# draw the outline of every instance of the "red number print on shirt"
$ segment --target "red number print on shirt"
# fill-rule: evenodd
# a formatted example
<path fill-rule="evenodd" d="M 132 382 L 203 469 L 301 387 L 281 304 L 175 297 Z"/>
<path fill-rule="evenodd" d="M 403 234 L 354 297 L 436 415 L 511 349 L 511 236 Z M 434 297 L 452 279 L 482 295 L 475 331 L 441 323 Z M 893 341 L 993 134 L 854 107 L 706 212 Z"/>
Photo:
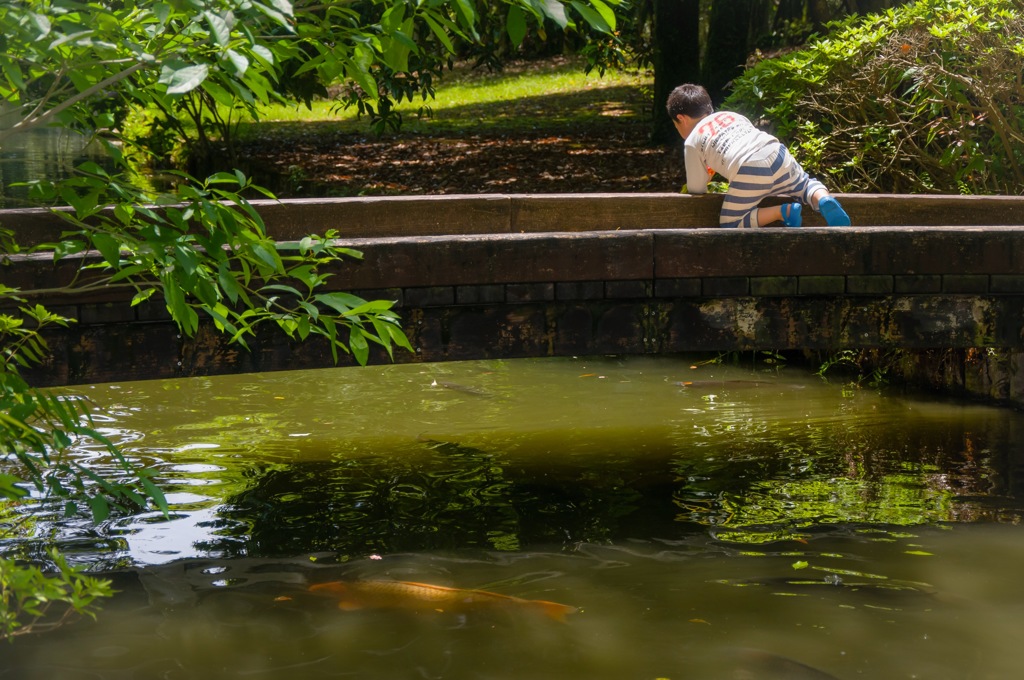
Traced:
<path fill-rule="evenodd" d="M 716 115 L 700 126 L 697 130 L 698 134 L 713 136 L 722 130 L 732 125 L 735 121 L 735 116 L 727 112 L 723 112 Z"/>

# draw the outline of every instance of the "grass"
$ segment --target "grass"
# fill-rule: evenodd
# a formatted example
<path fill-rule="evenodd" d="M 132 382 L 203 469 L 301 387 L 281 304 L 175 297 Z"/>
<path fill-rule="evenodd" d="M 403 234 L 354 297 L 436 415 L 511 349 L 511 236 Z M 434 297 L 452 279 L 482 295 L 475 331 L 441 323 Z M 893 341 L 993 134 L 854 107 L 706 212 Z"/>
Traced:
<path fill-rule="evenodd" d="M 563 125 L 573 123 L 591 124 L 615 119 L 619 122 L 640 122 L 645 119 L 652 79 L 649 73 L 633 71 L 613 71 L 584 73 L 582 60 L 558 58 L 539 62 L 519 62 L 511 64 L 501 72 L 491 73 L 459 64 L 437 83 L 435 99 L 404 101 L 397 108 L 403 119 L 402 132 L 429 134 L 444 134 L 486 125 L 510 130 Z M 317 123 L 333 132 L 365 133 L 369 131 L 369 120 L 359 117 L 354 109 L 343 110 L 334 100 L 320 100 L 309 109 L 302 105 L 273 105 L 261 110 L 261 122 L 243 124 L 240 130 L 241 136 L 258 135 L 261 125 L 269 124 L 280 132 L 292 124 Z"/>

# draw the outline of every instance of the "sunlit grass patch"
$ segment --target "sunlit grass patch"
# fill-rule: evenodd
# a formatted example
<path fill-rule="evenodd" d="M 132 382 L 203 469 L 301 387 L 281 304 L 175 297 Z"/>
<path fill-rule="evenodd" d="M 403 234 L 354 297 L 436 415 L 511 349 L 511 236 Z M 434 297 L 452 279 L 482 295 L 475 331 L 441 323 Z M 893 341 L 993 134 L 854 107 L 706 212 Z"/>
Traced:
<path fill-rule="evenodd" d="M 644 115 L 646 95 L 650 88 L 651 75 L 645 72 L 631 71 L 613 71 L 584 73 L 582 61 L 567 59 L 515 63 L 500 72 L 490 72 L 461 65 L 437 82 L 436 98 L 401 102 L 396 108 L 402 115 L 404 131 L 438 133 L 482 125 L 494 125 L 510 129 L 614 118 L 638 118 Z M 314 101 L 310 110 L 303 104 L 267 106 L 260 112 L 260 121 L 267 123 L 318 123 L 339 132 L 369 132 L 369 121 L 364 117 L 360 118 L 354 109 L 343 109 L 333 100 Z M 258 124 L 243 124 L 243 133 L 258 133 Z"/>

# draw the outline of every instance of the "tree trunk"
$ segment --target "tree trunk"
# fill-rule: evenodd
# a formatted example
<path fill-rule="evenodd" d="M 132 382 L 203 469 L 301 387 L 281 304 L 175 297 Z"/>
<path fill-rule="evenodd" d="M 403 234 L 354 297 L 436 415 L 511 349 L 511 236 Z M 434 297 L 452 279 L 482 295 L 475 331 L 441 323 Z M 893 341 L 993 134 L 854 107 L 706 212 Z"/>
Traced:
<path fill-rule="evenodd" d="M 772 28 L 776 33 L 786 33 L 788 36 L 787 22 L 802 23 L 806 17 L 806 4 L 805 0 L 780 0 L 773 19 Z"/>
<path fill-rule="evenodd" d="M 857 0 L 856 3 L 847 2 L 847 6 L 851 13 L 858 13 L 862 14 L 877 13 L 898 6 L 908 4 L 910 0 Z"/>
<path fill-rule="evenodd" d="M 809 0 L 808 5 L 808 16 L 815 31 L 822 31 L 826 23 L 836 18 L 829 6 L 827 0 Z"/>
<path fill-rule="evenodd" d="M 654 0 L 653 35 L 654 96 L 653 108 L 652 141 L 657 144 L 668 145 L 679 140 L 665 108 L 667 98 L 672 89 L 680 84 L 699 81 L 700 71 L 700 47 L 699 36 L 700 0 Z"/>
<path fill-rule="evenodd" d="M 702 81 L 716 105 L 724 98 L 725 91 L 731 80 L 743 72 L 747 58 L 752 50 L 752 23 L 756 15 L 755 8 L 758 0 L 713 0 L 710 12 L 707 42 L 702 71 Z"/>

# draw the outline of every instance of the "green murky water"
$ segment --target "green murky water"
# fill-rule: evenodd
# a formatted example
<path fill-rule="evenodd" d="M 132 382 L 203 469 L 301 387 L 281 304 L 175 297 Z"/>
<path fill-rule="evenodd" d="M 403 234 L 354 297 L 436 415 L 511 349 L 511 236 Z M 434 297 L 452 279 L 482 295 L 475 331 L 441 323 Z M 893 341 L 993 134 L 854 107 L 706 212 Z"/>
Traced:
<path fill-rule="evenodd" d="M 20 208 L 33 204 L 29 199 L 28 187 L 16 185 L 29 181 L 41 179 L 57 180 L 69 177 L 74 166 L 89 161 L 96 162 L 105 167 L 110 167 L 109 159 L 101 145 L 87 136 L 69 130 L 50 128 L 37 128 L 8 137 L 0 147 L 0 208 Z M 6 121 L 5 128 L 14 122 Z"/>
<path fill-rule="evenodd" d="M 275 678 L 1008 678 L 1018 673 L 1024 600 L 1020 413 L 849 389 L 788 367 L 772 374 L 673 358 L 528 360 L 391 366 L 94 386 L 80 390 L 110 412 L 102 427 L 137 459 L 156 468 L 173 507 L 170 519 L 156 513 L 111 518 L 102 526 L 63 520 L 47 507 L 22 507 L 30 535 L 5 539 L 6 551 L 32 555 L 43 538 L 53 539 L 77 561 L 110 571 L 120 592 L 94 622 L 81 621 L 45 636 L 20 638 L 0 654 L 0 676 L 24 679 Z M 333 600 L 308 594 L 310 583 L 354 579 L 420 582 L 564 603 L 579 608 L 562 623 L 516 605 L 466 613 L 450 607 L 340 609 Z M 101 471 L 107 463 L 100 452 L 83 449 L 77 455 Z"/>

